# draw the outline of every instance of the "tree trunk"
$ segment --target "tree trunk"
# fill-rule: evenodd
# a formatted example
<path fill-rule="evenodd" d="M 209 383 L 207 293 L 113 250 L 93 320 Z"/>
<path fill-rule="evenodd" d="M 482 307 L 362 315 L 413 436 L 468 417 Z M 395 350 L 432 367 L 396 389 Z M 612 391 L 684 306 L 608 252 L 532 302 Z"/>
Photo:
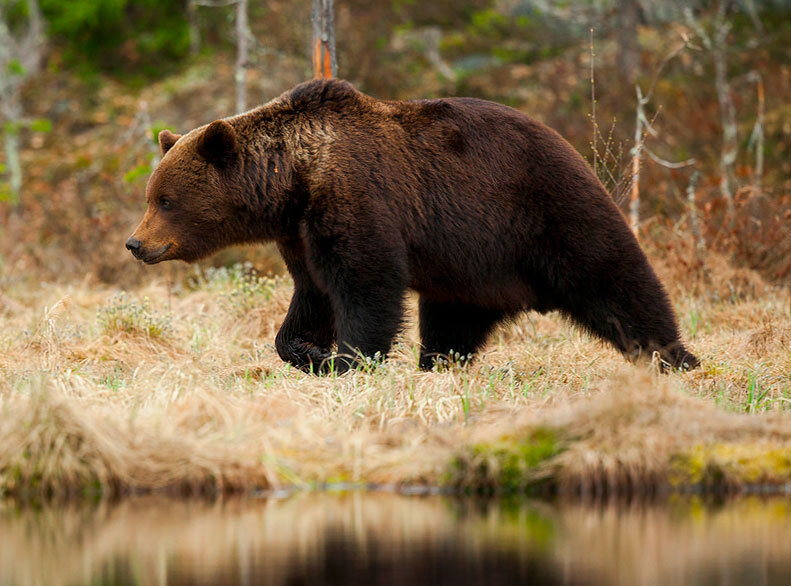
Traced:
<path fill-rule="evenodd" d="M 747 79 L 755 83 L 757 92 L 757 113 L 756 118 L 748 144 L 749 148 L 754 148 L 755 156 L 755 161 L 754 178 L 753 183 L 758 190 L 761 191 L 764 166 L 764 145 L 765 139 L 764 135 L 765 99 L 764 86 L 762 77 L 757 70 L 753 70 L 747 75 Z"/>
<path fill-rule="evenodd" d="M 695 253 L 698 263 L 700 267 L 704 267 L 705 242 L 698 218 L 698 213 L 696 197 L 696 185 L 700 175 L 699 171 L 695 171 L 690 178 L 687 188 L 687 201 L 689 213 L 691 233 L 692 233 Z"/>
<path fill-rule="evenodd" d="M 29 60 L 25 64 L 31 75 L 39 72 L 44 33 L 43 18 L 38 4 L 38 0 L 28 0 L 28 13 L 29 25 L 27 37 L 28 44 Z"/>
<path fill-rule="evenodd" d="M 333 4 L 333 0 L 313 0 L 311 17 L 313 29 L 312 57 L 314 76 L 318 78 L 331 78 L 337 75 L 337 66 L 335 46 L 335 38 Z"/>
<path fill-rule="evenodd" d="M 193 57 L 198 54 L 200 50 L 200 32 L 197 19 L 197 7 L 194 0 L 188 0 L 187 5 L 187 16 L 189 32 L 190 46 L 190 53 Z"/>
<path fill-rule="evenodd" d="M 8 121 L 4 136 L 4 149 L 9 178 L 10 198 L 10 204 L 15 205 L 19 203 L 22 184 L 22 172 L 19 154 L 19 134 L 18 125 Z"/>
<path fill-rule="evenodd" d="M 15 205 L 19 203 L 23 177 L 19 152 L 19 132 L 23 117 L 23 111 L 20 95 L 21 86 L 28 77 L 39 72 L 42 52 L 43 36 L 43 22 L 37 0 L 27 0 L 28 10 L 27 29 L 18 36 L 12 35 L 5 21 L 5 14 L 0 3 L 0 68 L 3 72 L 0 76 L 0 111 L 4 120 L 4 150 L 8 171 L 11 202 Z M 17 73 L 6 70 L 13 59 L 21 65 L 21 71 Z"/>
<path fill-rule="evenodd" d="M 235 75 L 236 89 L 236 109 L 237 113 L 243 112 L 247 109 L 246 104 L 247 90 L 246 77 L 248 61 L 248 43 L 249 37 L 248 18 L 248 0 L 237 0 L 236 7 L 237 11 L 236 16 L 237 54 Z"/>
<path fill-rule="evenodd" d="M 638 34 L 639 6 L 637 0 L 618 0 L 616 9 L 617 13 L 618 32 L 617 33 L 619 50 L 617 58 L 618 69 L 622 78 L 631 85 L 636 81 L 638 70 Z"/>
<path fill-rule="evenodd" d="M 640 193 L 639 189 L 641 160 L 643 136 L 642 119 L 640 116 L 641 101 L 642 97 L 638 90 L 638 111 L 635 124 L 634 145 L 632 155 L 632 168 L 631 189 L 629 211 L 629 224 L 636 237 L 639 233 L 639 227 L 640 219 L 639 215 L 640 205 Z"/>
<path fill-rule="evenodd" d="M 738 143 L 735 108 L 732 97 L 727 71 L 727 36 L 732 25 L 725 19 L 729 0 L 720 0 L 714 26 L 712 47 L 715 76 L 715 85 L 717 93 L 722 123 L 723 139 L 720 161 L 720 187 L 722 195 L 726 201 L 727 209 L 732 221 L 734 213 L 733 180 L 733 168 L 738 152 Z"/>

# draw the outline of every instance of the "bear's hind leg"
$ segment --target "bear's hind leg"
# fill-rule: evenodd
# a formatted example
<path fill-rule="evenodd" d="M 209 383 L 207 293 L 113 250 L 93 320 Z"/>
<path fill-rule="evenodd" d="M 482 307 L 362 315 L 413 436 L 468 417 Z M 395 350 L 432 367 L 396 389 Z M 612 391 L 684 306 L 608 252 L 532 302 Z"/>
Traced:
<path fill-rule="evenodd" d="M 504 311 L 483 308 L 469 304 L 437 302 L 420 297 L 419 306 L 420 333 L 422 345 L 419 363 L 421 369 L 429 371 L 437 360 L 447 359 L 451 353 L 459 355 L 462 360 L 466 360 L 482 346 L 495 325 L 505 317 Z"/>
<path fill-rule="evenodd" d="M 588 331 L 610 342 L 627 357 L 633 360 L 640 357 L 650 358 L 653 352 L 658 352 L 663 362 L 674 368 L 691 369 L 699 366 L 699 361 L 682 343 L 673 308 L 661 284 L 645 258 L 639 258 L 631 266 L 615 267 L 610 274 L 587 280 L 586 286 L 568 287 L 561 306 L 563 312 Z"/>
<path fill-rule="evenodd" d="M 337 373 L 342 373 L 351 368 L 355 368 L 368 360 L 385 360 L 401 324 L 403 315 L 403 298 L 405 287 L 394 280 L 390 283 L 385 277 L 380 284 L 371 282 L 363 284 L 355 283 L 353 279 L 349 278 L 346 286 L 338 287 L 332 297 L 337 329 L 337 354 L 334 361 L 334 368 Z"/>

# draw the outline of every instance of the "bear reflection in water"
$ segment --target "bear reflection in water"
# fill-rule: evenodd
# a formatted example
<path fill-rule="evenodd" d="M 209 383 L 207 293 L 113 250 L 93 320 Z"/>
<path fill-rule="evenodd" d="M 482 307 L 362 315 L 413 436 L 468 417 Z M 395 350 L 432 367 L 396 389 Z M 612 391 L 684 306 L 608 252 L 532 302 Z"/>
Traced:
<path fill-rule="evenodd" d="M 696 497 L 671 497 L 666 503 L 615 502 L 586 504 L 508 499 L 490 501 L 429 496 L 406 498 L 389 493 L 353 492 L 343 493 L 306 493 L 274 498 L 235 498 L 213 502 L 184 500 L 153 496 L 82 505 L 30 507 L 0 502 L 0 584 L 43 584 L 54 586 L 85 584 L 249 585 L 402 584 L 476 585 L 539 584 L 646 585 L 791 584 L 791 504 L 788 499 L 751 497 L 707 503 Z"/>
<path fill-rule="evenodd" d="M 488 586 L 538 585 L 542 586 L 600 584 L 589 577 L 565 576 L 555 562 L 536 553 L 527 553 L 518 547 L 511 549 L 484 544 L 475 547 L 444 536 L 436 541 L 396 542 L 372 535 L 362 542 L 339 527 L 334 531 L 331 527 L 321 540 L 321 546 L 309 554 L 297 554 L 279 558 L 261 550 L 256 557 L 241 559 L 228 559 L 225 564 L 207 573 L 199 567 L 178 566 L 167 575 L 167 586 L 182 586 L 264 584 L 291 586 L 385 586 L 460 586 L 465 585 Z M 118 577 L 133 576 L 136 569 L 123 563 L 108 573 Z"/>

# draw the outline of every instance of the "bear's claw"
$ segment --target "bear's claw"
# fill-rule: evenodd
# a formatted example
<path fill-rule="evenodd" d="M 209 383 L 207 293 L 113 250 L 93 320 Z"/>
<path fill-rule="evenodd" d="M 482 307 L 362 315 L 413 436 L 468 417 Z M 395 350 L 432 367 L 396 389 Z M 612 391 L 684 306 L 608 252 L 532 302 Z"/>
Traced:
<path fill-rule="evenodd" d="M 330 370 L 329 366 L 332 355 L 329 349 L 320 347 L 312 343 L 299 338 L 294 338 L 288 343 L 290 357 L 289 362 L 302 370 L 307 372 L 320 373 L 327 372 Z"/>

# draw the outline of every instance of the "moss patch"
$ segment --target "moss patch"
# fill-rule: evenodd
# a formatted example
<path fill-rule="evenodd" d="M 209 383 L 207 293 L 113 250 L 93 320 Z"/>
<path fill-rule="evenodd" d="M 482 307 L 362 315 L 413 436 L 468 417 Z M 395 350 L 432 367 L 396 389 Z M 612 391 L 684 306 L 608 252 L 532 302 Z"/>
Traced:
<path fill-rule="evenodd" d="M 684 486 L 700 486 L 713 491 L 738 489 L 747 485 L 782 485 L 791 482 L 791 447 L 776 447 L 758 444 L 743 444 L 723 443 L 708 445 L 698 445 L 673 456 L 670 461 L 668 480 L 671 486 L 677 488 Z"/>
<path fill-rule="evenodd" d="M 552 491 L 554 485 L 552 471 L 551 460 L 564 450 L 563 443 L 556 431 L 542 427 L 531 430 L 526 437 L 507 437 L 497 442 L 476 444 L 454 458 L 448 471 L 447 484 L 465 492 L 478 494 L 511 493 L 527 493 L 532 494 Z"/>

